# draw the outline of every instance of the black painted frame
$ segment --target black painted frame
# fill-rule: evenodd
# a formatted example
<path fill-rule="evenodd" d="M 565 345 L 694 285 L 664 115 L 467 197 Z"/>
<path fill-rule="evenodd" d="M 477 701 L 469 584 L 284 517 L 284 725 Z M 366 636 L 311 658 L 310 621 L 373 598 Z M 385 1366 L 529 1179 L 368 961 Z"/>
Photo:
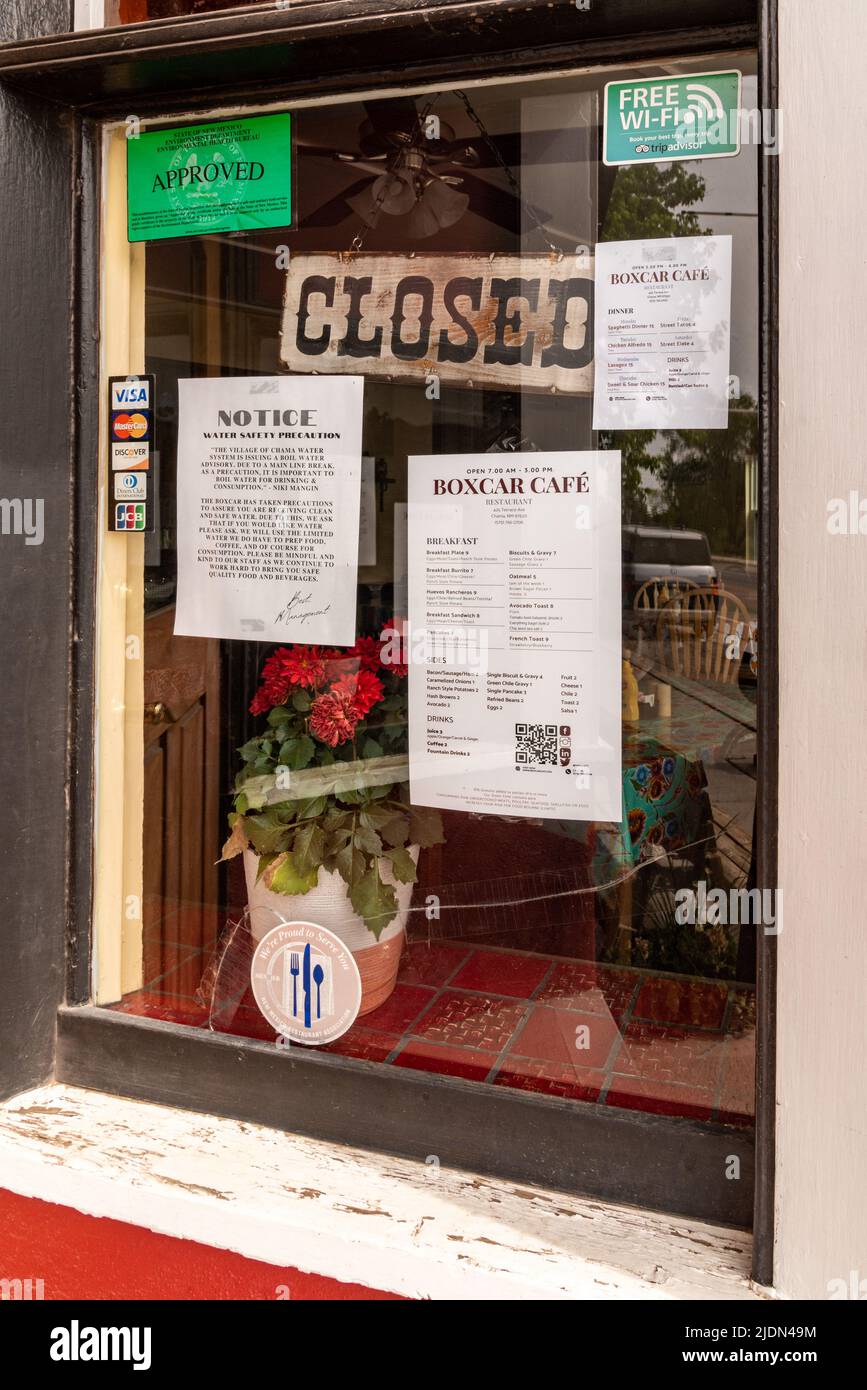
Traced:
<path fill-rule="evenodd" d="M 760 44 L 762 104 L 775 106 L 775 1 L 749 0 L 693 0 L 685 24 L 683 0 L 597 0 L 586 13 L 567 0 L 343 0 L 300 0 L 285 12 L 268 7 L 181 21 L 170 20 L 88 34 L 65 34 L 0 46 L 0 81 L 15 101 L 42 109 L 47 139 L 52 120 L 66 123 L 72 154 L 69 209 L 69 328 L 62 365 L 75 420 L 70 465 L 71 563 L 65 610 L 71 699 L 66 720 L 69 832 L 65 893 L 67 1001 L 57 1012 L 57 1079 L 424 1159 L 430 1152 L 454 1166 L 743 1226 L 751 1224 L 753 1136 L 733 1129 L 561 1101 L 346 1059 L 201 1033 L 89 1006 L 92 869 L 94 653 L 97 520 L 92 503 L 98 447 L 99 122 L 106 117 L 194 110 L 200 104 L 258 105 L 311 90 L 297 71 L 317 71 L 316 93 L 393 87 L 526 71 L 550 71 L 586 63 L 643 61 Z M 758 844 L 758 885 L 776 884 L 777 708 L 776 675 L 776 161 L 760 155 L 762 222 L 762 356 L 760 528 L 762 663 L 759 748 L 762 765 Z M 756 1277 L 771 1282 L 773 1194 L 774 938 L 760 938 L 756 1222 Z M 29 1006 L 49 1019 L 39 1036 L 46 1064 L 52 1049 L 57 990 L 46 1001 L 32 977 L 24 981 Z M 1 1083 L 6 1095 L 44 1078 L 46 1067 L 14 1064 Z M 741 1181 L 725 1178 L 730 1155 L 741 1158 Z M 45 949 L 56 967 L 64 945 L 52 937 Z M 67 0 L 39 0 L 62 12 Z"/>

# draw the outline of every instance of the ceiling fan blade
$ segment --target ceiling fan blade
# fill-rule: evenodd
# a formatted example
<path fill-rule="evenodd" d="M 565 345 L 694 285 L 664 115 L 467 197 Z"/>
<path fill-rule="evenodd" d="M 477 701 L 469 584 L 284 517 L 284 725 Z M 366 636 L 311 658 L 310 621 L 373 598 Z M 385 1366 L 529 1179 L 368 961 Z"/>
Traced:
<path fill-rule="evenodd" d="M 473 212 L 496 224 L 516 233 L 521 230 L 524 205 L 511 191 L 501 189 L 471 174 L 464 174 L 463 190 L 470 195 L 470 205 Z M 551 214 L 543 209 L 532 206 L 532 211 L 543 226 L 551 219 Z"/>
<path fill-rule="evenodd" d="M 367 159 L 348 156 L 338 151 L 334 156 L 335 161 L 348 168 L 358 169 L 368 172 L 377 177 L 383 174 L 386 164 L 386 155 L 376 159 Z"/>
<path fill-rule="evenodd" d="M 342 193 L 332 198 L 310 214 L 300 219 L 299 229 L 336 226 L 352 215 L 353 211 L 348 199 L 360 194 L 374 182 L 373 176 L 368 176 L 354 183 Z"/>

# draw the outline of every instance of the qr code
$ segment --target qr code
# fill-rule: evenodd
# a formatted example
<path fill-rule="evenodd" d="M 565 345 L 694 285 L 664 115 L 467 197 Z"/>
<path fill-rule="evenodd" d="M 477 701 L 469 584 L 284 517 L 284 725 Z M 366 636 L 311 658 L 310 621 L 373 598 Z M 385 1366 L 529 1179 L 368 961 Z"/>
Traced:
<path fill-rule="evenodd" d="M 516 744 L 515 759 L 517 765 L 556 765 L 558 758 L 558 726 L 554 724 L 537 724 L 517 723 L 515 727 Z"/>

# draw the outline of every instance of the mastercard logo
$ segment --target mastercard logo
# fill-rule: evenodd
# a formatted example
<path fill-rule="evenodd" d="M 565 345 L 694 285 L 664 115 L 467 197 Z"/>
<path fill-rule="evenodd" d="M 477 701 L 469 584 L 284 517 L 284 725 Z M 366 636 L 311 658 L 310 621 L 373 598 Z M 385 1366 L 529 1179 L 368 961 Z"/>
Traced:
<path fill-rule="evenodd" d="M 113 430 L 116 437 L 122 439 L 142 439 L 148 432 L 148 420 L 142 413 L 128 414 L 124 413 L 116 416 L 113 423 Z"/>

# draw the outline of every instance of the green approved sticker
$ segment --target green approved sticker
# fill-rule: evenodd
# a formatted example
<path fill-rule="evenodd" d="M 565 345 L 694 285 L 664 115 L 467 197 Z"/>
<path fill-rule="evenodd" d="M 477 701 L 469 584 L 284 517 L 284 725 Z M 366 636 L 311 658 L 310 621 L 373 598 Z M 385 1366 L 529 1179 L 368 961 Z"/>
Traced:
<path fill-rule="evenodd" d="M 222 232 L 291 226 L 292 216 L 292 161 L 291 114 L 283 113 L 144 132 L 128 138 L 128 241 L 138 242 Z"/>
<path fill-rule="evenodd" d="M 674 77 L 608 82 L 605 88 L 603 161 L 607 166 L 733 156 L 740 148 L 740 118 L 741 72 L 731 70 Z"/>

